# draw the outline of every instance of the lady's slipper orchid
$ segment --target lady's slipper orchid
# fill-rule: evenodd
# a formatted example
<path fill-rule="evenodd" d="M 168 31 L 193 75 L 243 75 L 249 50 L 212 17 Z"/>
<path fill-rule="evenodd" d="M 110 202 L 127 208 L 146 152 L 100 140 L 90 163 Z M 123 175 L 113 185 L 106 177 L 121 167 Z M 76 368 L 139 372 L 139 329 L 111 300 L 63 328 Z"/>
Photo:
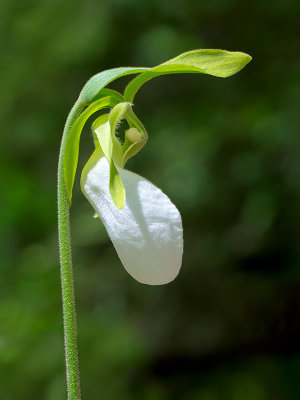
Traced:
<path fill-rule="evenodd" d="M 166 195 L 149 181 L 134 173 L 124 169 L 125 163 L 146 144 L 148 136 L 145 129 L 132 110 L 132 101 L 138 89 L 147 81 L 157 76 L 170 73 L 195 72 L 221 77 L 230 76 L 241 70 L 252 58 L 244 53 L 219 50 L 195 50 L 181 55 L 154 68 L 118 68 L 100 73 L 91 78 L 84 87 L 78 99 L 79 103 L 87 107 L 74 122 L 67 138 L 64 161 L 65 181 L 70 201 L 77 164 L 80 134 L 84 124 L 93 113 L 104 108 L 111 108 L 110 113 L 102 115 L 93 123 L 95 150 L 82 172 L 81 189 L 102 221 L 126 270 L 138 281 L 151 285 L 168 283 L 176 277 L 181 265 L 183 249 L 183 235 L 181 217 L 177 209 Z M 131 73 L 140 74 L 127 85 L 124 96 L 105 87 L 108 83 L 117 78 Z M 116 135 L 118 125 L 125 118 L 130 128 L 126 131 L 124 142 L 120 141 Z"/>
<path fill-rule="evenodd" d="M 225 78 L 239 72 L 252 58 L 245 53 L 211 49 L 202 49 L 184 53 L 154 68 L 132 67 L 117 68 L 101 72 L 93 76 L 85 85 L 69 114 L 65 127 L 61 144 L 58 169 L 58 219 L 63 310 L 68 399 L 81 399 L 80 388 L 76 328 L 76 320 L 70 238 L 69 211 L 78 160 L 80 136 L 84 125 L 94 113 L 107 108 L 111 109 L 110 113 L 101 115 L 93 124 L 95 150 L 82 171 L 81 186 L 83 192 L 104 224 L 122 262 L 127 271 L 140 282 L 153 285 L 168 283 L 176 277 L 180 269 L 183 249 L 183 237 L 181 217 L 178 211 L 167 196 L 149 181 L 134 173 L 124 169 L 126 161 L 140 151 L 147 141 L 147 132 L 132 110 L 134 96 L 142 85 L 153 78 L 160 75 L 178 73 L 201 73 Z M 130 74 L 140 74 L 128 84 L 123 96 L 119 93 L 105 87 L 116 78 Z M 122 143 L 116 135 L 117 125 L 124 119 L 128 122 L 129 128 Z"/>
<path fill-rule="evenodd" d="M 177 276 L 181 265 L 183 249 L 183 237 L 181 217 L 177 209 L 167 196 L 158 188 L 149 181 L 134 173 L 123 168 L 127 159 L 138 151 L 147 141 L 147 132 L 132 110 L 130 103 L 123 102 L 116 105 L 109 114 L 103 115 L 94 122 L 93 126 L 96 149 L 84 168 L 81 177 L 81 189 L 102 221 L 126 270 L 139 282 L 153 285 L 169 283 Z M 117 126 L 124 117 L 131 127 L 126 131 L 124 143 L 120 142 L 116 135 Z"/>
<path fill-rule="evenodd" d="M 151 285 L 164 284 L 173 280 L 178 274 L 181 264 L 183 248 L 183 237 L 181 217 L 177 209 L 167 196 L 158 188 L 149 181 L 130 171 L 119 167 L 117 169 L 125 189 L 126 195 L 125 206 L 119 210 L 112 199 L 109 189 L 110 165 L 99 146 L 94 152 L 83 170 L 81 178 L 81 186 L 83 192 L 101 219 L 125 268 L 137 281 Z"/>

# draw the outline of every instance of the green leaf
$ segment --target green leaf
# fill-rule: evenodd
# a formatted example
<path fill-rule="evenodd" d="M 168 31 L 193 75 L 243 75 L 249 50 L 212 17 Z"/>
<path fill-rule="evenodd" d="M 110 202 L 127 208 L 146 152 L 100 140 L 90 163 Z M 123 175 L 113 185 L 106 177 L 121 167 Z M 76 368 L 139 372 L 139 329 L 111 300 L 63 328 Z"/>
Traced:
<path fill-rule="evenodd" d="M 245 53 L 241 52 L 233 52 L 215 49 L 204 49 L 200 50 L 196 50 L 184 53 L 162 64 L 153 70 L 163 70 L 168 65 L 178 65 L 187 66 L 191 68 L 195 67 L 196 73 L 198 69 L 204 70 L 207 74 L 219 77 L 228 77 L 238 72 L 243 68 L 251 61 L 252 57 Z"/>
<path fill-rule="evenodd" d="M 124 97 L 126 101 L 132 102 L 136 93 L 143 84 L 155 77 L 166 74 L 181 73 L 201 73 L 223 78 L 231 76 L 243 69 L 252 59 L 248 54 L 240 52 L 232 52 L 223 50 L 211 49 L 203 49 L 186 52 L 168 61 L 141 74 L 130 82 L 125 90 Z"/>
<path fill-rule="evenodd" d="M 104 108 L 110 108 L 116 105 L 117 101 L 111 97 L 107 96 L 96 101 L 80 114 L 80 115 L 74 123 L 72 127 L 68 136 L 65 149 L 64 160 L 64 173 L 66 186 L 69 196 L 69 201 L 71 202 L 73 186 L 78 162 L 79 149 L 79 145 L 81 132 L 86 122 L 91 115 L 97 111 Z"/>
<path fill-rule="evenodd" d="M 85 104 L 90 104 L 97 98 L 100 91 L 111 82 L 116 79 L 130 74 L 137 74 L 149 69 L 144 67 L 119 67 L 121 68 L 116 68 L 108 70 L 103 71 L 97 74 L 90 78 L 84 86 L 80 94 L 79 99 Z"/>

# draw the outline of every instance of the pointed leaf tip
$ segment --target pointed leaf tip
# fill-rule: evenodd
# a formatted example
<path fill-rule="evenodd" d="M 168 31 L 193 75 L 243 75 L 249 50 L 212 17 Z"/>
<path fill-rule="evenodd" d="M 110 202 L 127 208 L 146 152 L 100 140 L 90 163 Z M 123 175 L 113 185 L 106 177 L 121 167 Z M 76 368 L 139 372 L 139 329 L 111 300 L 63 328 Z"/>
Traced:
<path fill-rule="evenodd" d="M 184 67 L 185 66 L 192 69 L 195 68 L 196 73 L 198 68 L 200 70 L 207 74 L 219 77 L 228 77 L 238 72 L 242 69 L 251 61 L 252 57 L 245 53 L 241 52 L 234 52 L 216 49 L 202 49 L 198 50 L 195 50 L 184 53 L 162 64 L 154 69 L 158 70 L 168 65 L 176 65 Z"/>
<path fill-rule="evenodd" d="M 201 49 L 199 50 L 195 50 L 184 53 L 168 61 L 142 73 L 130 82 L 125 90 L 124 97 L 126 101 L 132 102 L 137 92 L 143 84 L 155 77 L 166 74 L 183 73 L 201 73 L 223 78 L 231 76 L 235 74 L 245 67 L 252 59 L 248 54 L 241 52 L 234 52 L 216 49 Z"/>

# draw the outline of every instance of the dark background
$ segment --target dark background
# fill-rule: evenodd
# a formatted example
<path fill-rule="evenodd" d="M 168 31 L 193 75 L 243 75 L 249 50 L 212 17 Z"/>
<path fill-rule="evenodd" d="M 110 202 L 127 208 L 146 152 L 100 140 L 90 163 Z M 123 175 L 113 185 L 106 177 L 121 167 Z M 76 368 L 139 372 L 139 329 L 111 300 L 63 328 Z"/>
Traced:
<path fill-rule="evenodd" d="M 0 16 L 1 34 L 1 100 L 0 217 L 0 400 L 65 400 L 64 358 L 57 239 L 56 194 L 56 174 L 59 145 L 65 119 L 86 80 L 98 71 L 119 66 L 153 66 L 192 48 L 220 48 L 244 51 L 252 55 L 253 60 L 239 75 L 226 79 L 193 74 L 160 77 L 145 85 L 135 98 L 135 111 L 148 130 L 149 144 L 126 166 L 151 180 L 167 193 L 181 212 L 184 226 L 185 249 L 182 270 L 178 278 L 167 286 L 151 287 L 138 284 L 124 270 L 99 220 L 92 219 L 93 210 L 80 192 L 78 173 L 71 212 L 75 282 L 77 298 L 80 361 L 83 399 L 126 400 L 295 400 L 300 398 L 300 331 L 299 250 L 300 222 L 299 49 L 299 3 L 291 0 L 271 1 L 212 0 L 208 1 L 168 0 L 139 1 L 135 0 L 96 1 L 60 0 L 32 1 L 2 0 Z M 88 126 L 84 131 L 80 153 L 80 170 L 93 150 Z M 126 76 L 111 86 L 121 91 L 128 81 Z"/>

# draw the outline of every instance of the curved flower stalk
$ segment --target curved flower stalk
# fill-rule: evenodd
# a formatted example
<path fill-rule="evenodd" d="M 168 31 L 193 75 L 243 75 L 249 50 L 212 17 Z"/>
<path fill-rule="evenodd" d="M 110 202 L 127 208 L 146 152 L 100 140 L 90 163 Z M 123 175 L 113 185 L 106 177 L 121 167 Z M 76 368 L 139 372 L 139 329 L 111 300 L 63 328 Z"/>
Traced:
<path fill-rule="evenodd" d="M 167 195 L 146 179 L 124 168 L 127 161 L 141 150 L 148 140 L 147 131 L 132 110 L 132 104 L 136 93 L 144 83 L 160 75 L 178 73 L 201 73 L 219 77 L 228 77 L 238 72 L 252 59 L 245 53 L 220 50 L 205 50 L 201 49 L 184 53 L 154 68 L 141 67 L 137 68 L 129 67 L 108 70 L 95 75 L 86 83 L 68 117 L 61 144 L 58 177 L 58 202 L 59 234 L 62 286 L 66 359 L 68 400 L 77 400 L 81 398 L 80 390 L 76 332 L 75 304 L 72 272 L 69 221 L 69 209 L 71 204 L 72 192 L 78 161 L 80 137 L 84 125 L 92 115 L 100 110 L 107 110 L 92 123 L 95 150 L 82 171 L 81 180 L 81 187 L 84 194 L 89 201 L 104 225 L 126 270 L 139 282 L 154 285 L 168 283 L 176 277 L 181 266 L 183 247 L 183 233 L 180 213 Z M 105 87 L 113 80 L 130 73 L 139 75 L 129 83 L 123 95 Z M 118 126 L 124 118 L 128 125 L 124 141 L 120 141 L 117 134 Z"/>

